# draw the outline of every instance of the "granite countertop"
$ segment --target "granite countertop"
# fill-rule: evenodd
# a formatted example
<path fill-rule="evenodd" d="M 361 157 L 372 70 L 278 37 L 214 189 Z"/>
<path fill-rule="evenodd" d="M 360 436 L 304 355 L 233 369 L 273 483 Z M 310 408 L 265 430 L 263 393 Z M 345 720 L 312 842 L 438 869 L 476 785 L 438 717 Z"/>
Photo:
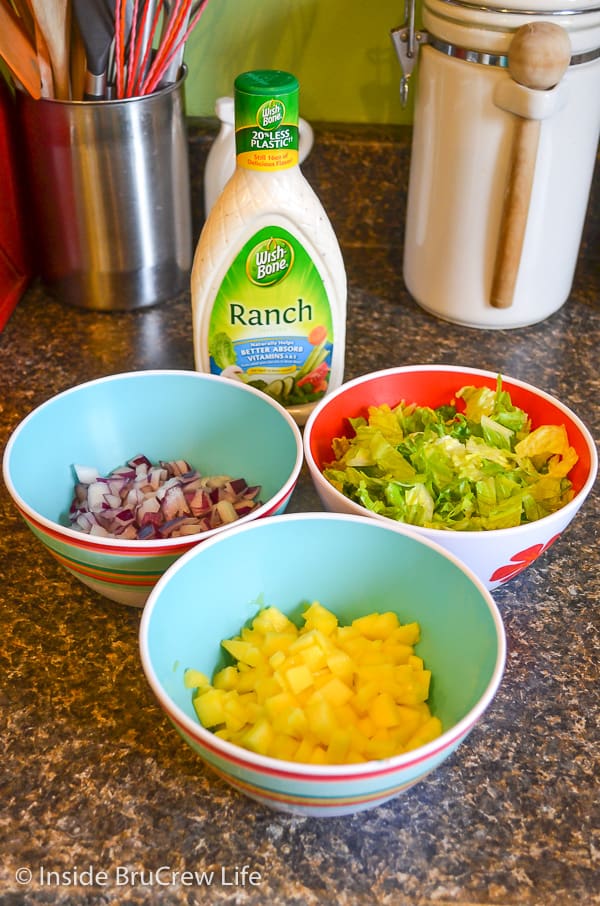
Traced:
<path fill-rule="evenodd" d="M 34 541 L 0 482 L 1 651 L 0 662 L 3 751 L 1 768 L 0 901 L 4 906 L 25 903 L 126 903 L 345 904 L 543 906 L 599 903 L 598 718 L 600 711 L 598 640 L 600 498 L 595 489 L 572 525 L 539 561 L 494 594 L 507 627 L 508 653 L 505 677 L 491 708 L 458 750 L 433 774 L 388 804 L 352 817 L 317 819 L 280 815 L 251 802 L 211 774 L 178 736 L 156 704 L 140 668 L 137 643 L 140 612 L 110 602 L 78 583 Z M 559 312 L 539 325 L 512 331 L 484 331 L 447 324 L 419 309 L 403 287 L 401 259 L 411 132 L 404 128 L 330 127 L 315 125 L 315 147 L 304 168 L 337 229 L 347 265 L 349 288 L 346 378 L 393 365 L 433 362 L 483 367 L 535 383 L 568 403 L 600 438 L 600 326 L 599 193 L 596 179 L 571 297 Z M 0 335 L 0 450 L 20 419 L 50 396 L 81 381 L 124 370 L 193 367 L 189 296 L 138 312 L 102 314 L 69 308 L 49 297 L 39 283 L 32 284 Z M 215 124 L 200 120 L 190 124 L 195 230 L 202 224 L 202 172 Z M 321 509 L 305 471 L 290 504 L 290 511 Z M 212 883 L 181 884 L 176 872 L 214 872 Z M 259 874 L 252 885 L 241 867 Z"/>

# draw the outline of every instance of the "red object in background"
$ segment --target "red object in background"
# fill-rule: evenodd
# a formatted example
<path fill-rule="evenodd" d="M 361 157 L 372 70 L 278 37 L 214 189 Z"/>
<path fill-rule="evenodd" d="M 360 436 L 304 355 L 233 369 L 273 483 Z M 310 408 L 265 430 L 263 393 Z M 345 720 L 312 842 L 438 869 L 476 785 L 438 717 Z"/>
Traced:
<path fill-rule="evenodd" d="M 25 215 L 23 186 L 18 168 L 18 157 L 16 152 L 14 99 L 6 83 L 0 73 L 0 331 L 2 330 L 33 275 L 33 267 L 29 244 L 27 238 L 27 224 Z"/>

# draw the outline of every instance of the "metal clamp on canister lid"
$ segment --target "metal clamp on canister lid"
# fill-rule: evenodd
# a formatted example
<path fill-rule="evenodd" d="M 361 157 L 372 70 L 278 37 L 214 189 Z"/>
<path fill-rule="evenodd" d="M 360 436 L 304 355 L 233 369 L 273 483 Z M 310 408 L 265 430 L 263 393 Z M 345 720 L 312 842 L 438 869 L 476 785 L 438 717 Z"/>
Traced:
<path fill-rule="evenodd" d="M 429 34 L 423 30 L 415 30 L 415 0 L 406 0 L 405 21 L 402 25 L 391 30 L 391 37 L 401 66 L 402 74 L 400 85 L 400 99 L 402 107 L 406 107 L 408 101 L 409 81 L 417 58 L 419 46 L 429 42 Z"/>
<path fill-rule="evenodd" d="M 565 0 L 472 0 L 423 0 L 423 14 L 424 28 L 415 29 L 415 0 L 406 0 L 404 23 L 390 32 L 401 68 L 400 97 L 402 107 L 407 106 L 410 78 L 417 61 L 420 46 L 426 44 L 443 54 L 462 61 L 506 68 L 508 47 L 513 34 L 519 26 L 529 21 L 543 20 L 559 22 L 570 33 L 573 49 L 570 66 L 594 62 L 600 55 L 600 3 L 596 0 L 571 0 L 565 8 Z"/>

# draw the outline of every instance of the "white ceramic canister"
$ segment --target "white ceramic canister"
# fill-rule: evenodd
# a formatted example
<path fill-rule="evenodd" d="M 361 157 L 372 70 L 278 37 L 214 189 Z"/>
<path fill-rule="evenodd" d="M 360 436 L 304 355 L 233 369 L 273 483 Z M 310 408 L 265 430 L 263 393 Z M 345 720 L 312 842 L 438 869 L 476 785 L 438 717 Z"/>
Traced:
<path fill-rule="evenodd" d="M 404 100 L 411 70 L 418 55 L 413 136 L 404 253 L 404 278 L 408 290 L 421 306 L 442 319 L 477 328 L 516 328 L 542 321 L 558 310 L 570 295 L 583 229 L 600 134 L 600 2 L 554 0 L 502 0 L 496 6 L 488 0 L 424 0 L 422 31 L 414 28 L 414 9 L 410 8 L 405 25 L 391 33 L 404 71 L 401 87 Z M 492 301 L 492 290 L 519 118 L 539 121 L 539 138 L 514 290 L 505 308 Z M 519 85 L 509 74 L 509 49 L 517 28 L 543 21 L 564 28 L 570 40 L 570 61 L 558 85 L 544 91 Z"/>

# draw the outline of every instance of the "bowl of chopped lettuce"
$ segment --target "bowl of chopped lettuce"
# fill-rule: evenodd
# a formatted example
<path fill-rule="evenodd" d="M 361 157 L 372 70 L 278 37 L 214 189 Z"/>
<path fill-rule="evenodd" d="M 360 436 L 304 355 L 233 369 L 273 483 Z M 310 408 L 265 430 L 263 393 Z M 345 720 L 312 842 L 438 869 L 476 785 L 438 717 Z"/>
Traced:
<path fill-rule="evenodd" d="M 36 407 L 14 428 L 3 457 L 3 479 L 19 512 L 35 536 L 64 568 L 95 592 L 123 604 L 143 606 L 153 586 L 168 567 L 188 549 L 239 524 L 243 524 L 285 511 L 304 461 L 299 428 L 283 407 L 259 391 L 217 376 L 179 370 L 150 370 L 102 377 L 65 390 Z"/>
<path fill-rule="evenodd" d="M 443 365 L 420 365 L 394 368 L 368 374 L 346 383 L 322 400 L 312 412 L 304 430 L 304 450 L 309 472 L 324 507 L 328 510 L 400 522 L 447 549 L 467 564 L 491 590 L 507 582 L 544 554 L 576 515 L 589 493 L 597 475 L 598 461 L 593 437 L 579 417 L 562 402 L 530 384 L 486 370 Z"/>

